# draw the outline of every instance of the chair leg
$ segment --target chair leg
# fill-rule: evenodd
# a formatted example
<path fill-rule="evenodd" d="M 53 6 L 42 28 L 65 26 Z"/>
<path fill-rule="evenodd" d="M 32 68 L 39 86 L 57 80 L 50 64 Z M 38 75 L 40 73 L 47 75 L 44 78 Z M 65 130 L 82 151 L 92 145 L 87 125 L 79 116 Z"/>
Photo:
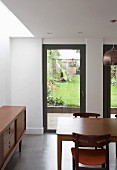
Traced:
<path fill-rule="evenodd" d="M 109 170 L 109 153 L 107 157 L 107 162 L 106 166 L 107 170 Z"/>
<path fill-rule="evenodd" d="M 102 168 L 105 168 L 105 164 L 102 164 Z"/>
<path fill-rule="evenodd" d="M 107 170 L 109 170 L 109 164 L 107 164 Z"/>
<path fill-rule="evenodd" d="M 73 166 L 73 170 L 75 170 L 75 161 L 73 157 L 72 158 Z"/>

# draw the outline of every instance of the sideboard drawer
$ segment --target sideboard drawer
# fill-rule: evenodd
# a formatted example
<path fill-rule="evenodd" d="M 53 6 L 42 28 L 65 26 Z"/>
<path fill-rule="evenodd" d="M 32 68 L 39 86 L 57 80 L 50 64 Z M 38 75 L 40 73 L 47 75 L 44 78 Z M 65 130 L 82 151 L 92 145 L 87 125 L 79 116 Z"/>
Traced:
<path fill-rule="evenodd" d="M 14 121 L 5 129 L 4 134 L 4 158 L 5 158 L 14 145 L 15 143 L 15 122 Z"/>
<path fill-rule="evenodd" d="M 0 168 L 2 166 L 3 162 L 3 146 L 2 148 L 3 144 L 3 135 L 0 135 Z"/>
<path fill-rule="evenodd" d="M 7 154 L 8 154 L 15 144 L 15 138 L 14 134 L 8 139 L 10 140 L 4 141 L 4 158 L 6 158 Z"/>
<path fill-rule="evenodd" d="M 5 129 L 4 134 L 4 141 L 8 140 L 10 137 L 11 136 L 15 133 L 15 122 L 14 121 Z"/>
<path fill-rule="evenodd" d="M 0 170 L 4 170 L 9 160 L 18 146 L 19 146 L 19 152 L 21 152 L 21 146 L 22 140 L 26 127 L 26 107 L 24 106 L 4 106 L 0 108 Z"/>

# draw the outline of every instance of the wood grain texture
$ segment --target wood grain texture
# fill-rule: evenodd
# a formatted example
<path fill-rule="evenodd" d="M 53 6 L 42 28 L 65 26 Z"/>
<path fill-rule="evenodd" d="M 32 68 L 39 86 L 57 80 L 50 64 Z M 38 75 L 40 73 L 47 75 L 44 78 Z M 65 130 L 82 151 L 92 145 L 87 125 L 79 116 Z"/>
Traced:
<path fill-rule="evenodd" d="M 12 148 L 15 144 L 15 122 L 13 121 L 5 130 L 3 134 L 4 138 L 4 159 L 5 159 Z"/>
<path fill-rule="evenodd" d="M 80 113 L 73 113 L 73 116 L 76 117 L 87 118 L 92 117 L 96 118 L 100 116 L 100 114 L 96 113 L 90 113 L 86 112 L 88 113 L 84 113 L 78 112 Z"/>
<path fill-rule="evenodd" d="M 20 150 L 21 152 L 21 144 L 22 138 L 25 132 L 26 128 L 26 107 L 24 106 L 2 106 L 4 107 L 0 108 L 0 170 L 4 170 L 4 169 L 8 162 L 18 145 L 19 145 Z"/>
<path fill-rule="evenodd" d="M 2 166 L 3 160 L 3 146 L 2 148 L 3 144 L 3 135 L 0 135 L 0 168 Z"/>
<path fill-rule="evenodd" d="M 117 140 L 117 119 L 111 118 L 80 118 L 74 118 L 68 117 L 70 118 L 65 118 L 63 117 L 58 119 L 57 131 L 56 133 L 60 135 L 72 135 L 72 132 L 75 132 L 80 134 L 91 135 L 98 134 L 96 135 L 111 134 L 112 139 L 116 138 Z"/>
<path fill-rule="evenodd" d="M 62 150 L 62 141 L 72 141 L 73 136 L 72 135 L 73 132 L 86 135 L 100 135 L 109 134 L 111 135 L 110 140 L 112 142 L 117 142 L 117 119 L 111 118 L 84 118 L 66 117 L 60 117 L 59 119 L 58 117 L 57 132 L 56 130 L 57 136 L 57 144 L 58 142 L 57 149 L 57 154 L 58 160 L 57 162 L 58 166 L 58 170 L 61 170 Z"/>
<path fill-rule="evenodd" d="M 4 129 L 19 115 L 23 110 L 26 110 L 26 107 L 24 106 L 4 106 L 0 108 L 0 135 Z"/>

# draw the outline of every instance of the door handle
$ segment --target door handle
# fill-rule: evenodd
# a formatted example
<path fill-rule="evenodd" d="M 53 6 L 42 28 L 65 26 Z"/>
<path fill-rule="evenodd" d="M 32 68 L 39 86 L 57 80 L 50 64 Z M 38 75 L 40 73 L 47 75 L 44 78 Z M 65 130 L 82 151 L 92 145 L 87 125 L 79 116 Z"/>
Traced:
<path fill-rule="evenodd" d="M 81 94 L 84 98 L 84 93 L 85 92 L 81 91 Z"/>

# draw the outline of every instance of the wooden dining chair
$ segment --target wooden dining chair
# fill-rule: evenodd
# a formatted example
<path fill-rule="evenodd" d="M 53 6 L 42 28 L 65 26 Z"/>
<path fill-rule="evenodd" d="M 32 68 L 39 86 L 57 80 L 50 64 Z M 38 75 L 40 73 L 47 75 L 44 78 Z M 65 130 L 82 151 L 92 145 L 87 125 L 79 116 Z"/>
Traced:
<path fill-rule="evenodd" d="M 105 170 L 109 170 L 109 150 L 110 134 L 100 135 L 86 135 L 75 133 L 73 133 L 73 141 L 75 144 L 75 148 L 71 148 L 72 155 L 73 159 L 73 170 Z M 82 164 L 82 167 L 78 165 L 81 164 Z M 80 147 L 79 146 L 79 145 L 83 147 L 82 148 Z M 96 165 L 102 165 L 100 166 L 96 167 L 98 166 Z M 88 168 L 87 166 L 88 164 Z M 84 165 L 86 166 L 83 166 Z"/>
<path fill-rule="evenodd" d="M 89 112 L 90 113 L 87 112 L 83 113 L 79 112 L 81 113 L 73 113 L 73 115 L 76 119 L 77 117 L 84 118 L 91 118 L 89 117 L 97 118 L 101 115 L 97 113 L 93 113 Z"/>
<path fill-rule="evenodd" d="M 73 115 L 75 118 L 78 117 L 84 118 L 95 117 L 96 118 L 100 116 L 100 114 L 96 113 L 91 113 L 85 112 L 87 113 L 83 113 L 79 112 L 81 113 L 73 113 Z"/>

